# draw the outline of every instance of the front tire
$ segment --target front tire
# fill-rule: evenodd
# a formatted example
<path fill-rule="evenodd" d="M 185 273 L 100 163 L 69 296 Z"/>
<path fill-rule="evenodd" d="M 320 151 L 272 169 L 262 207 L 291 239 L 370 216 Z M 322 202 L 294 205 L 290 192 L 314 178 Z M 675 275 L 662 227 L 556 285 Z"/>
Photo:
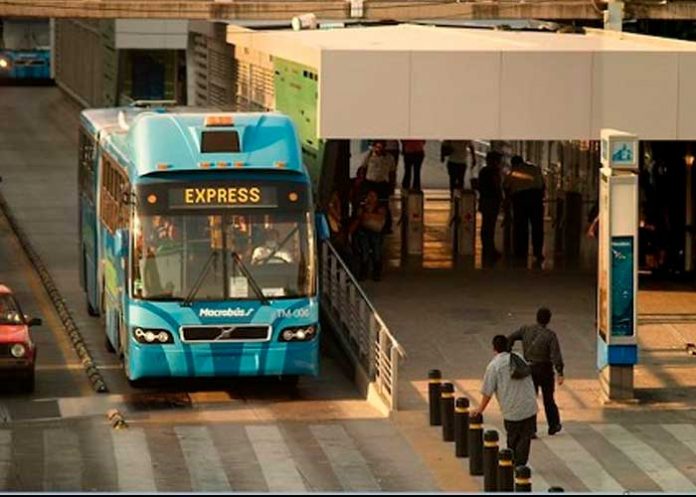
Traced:
<path fill-rule="evenodd" d="M 284 375 L 279 378 L 282 385 L 287 388 L 296 388 L 298 385 L 300 377 L 299 375 Z"/>
<path fill-rule="evenodd" d="M 114 347 L 107 336 L 105 334 L 105 347 L 106 351 L 112 354 L 115 354 L 116 352 L 115 348 Z"/>
<path fill-rule="evenodd" d="M 94 309 L 89 301 L 89 299 L 87 296 L 86 301 L 86 305 L 87 311 L 89 316 L 96 317 L 97 317 L 101 314 Z"/>
<path fill-rule="evenodd" d="M 26 393 L 32 394 L 35 390 L 35 373 L 33 369 L 24 379 L 22 383 L 22 390 Z"/>

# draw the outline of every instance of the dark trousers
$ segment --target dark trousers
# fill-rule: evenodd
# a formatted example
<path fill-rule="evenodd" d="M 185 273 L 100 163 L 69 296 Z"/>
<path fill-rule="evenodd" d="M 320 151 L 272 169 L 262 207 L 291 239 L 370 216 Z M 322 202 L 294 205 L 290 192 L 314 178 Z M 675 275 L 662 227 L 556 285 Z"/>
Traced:
<path fill-rule="evenodd" d="M 452 196 L 454 193 L 455 189 L 462 189 L 464 185 L 464 180 L 466 172 L 467 167 L 467 163 L 460 163 L 449 161 L 448 160 L 447 167 L 449 178 L 449 187 Z"/>
<path fill-rule="evenodd" d="M 499 211 L 499 205 L 487 206 L 482 205 L 481 208 L 482 219 L 481 234 L 482 254 L 484 262 L 487 263 L 494 262 L 496 257 L 495 240 L 495 229 Z"/>
<path fill-rule="evenodd" d="M 528 255 L 529 237 L 529 228 L 531 223 L 533 253 L 536 258 L 541 259 L 543 252 L 543 242 L 544 238 L 543 225 L 543 197 L 540 191 L 531 189 L 518 192 L 512 196 L 513 216 L 513 249 L 515 257 L 518 261 L 526 263 Z"/>
<path fill-rule="evenodd" d="M 507 447 L 513 450 L 514 456 L 514 462 L 515 466 L 526 465 L 528 461 L 532 436 L 536 426 L 536 415 L 519 421 L 514 421 L 504 420 L 504 425 L 507 435 Z"/>
<path fill-rule="evenodd" d="M 537 395 L 540 388 L 542 393 L 546 419 L 549 427 L 554 427 L 560 425 L 560 417 L 558 408 L 555 402 L 554 396 L 555 386 L 553 365 L 550 363 L 539 363 L 531 365 L 533 381 Z"/>
<path fill-rule="evenodd" d="M 421 169 L 425 155 L 423 151 L 417 152 L 404 153 L 405 172 L 402 184 L 402 188 L 409 190 L 411 187 L 411 179 L 413 174 L 413 184 L 412 188 L 417 191 L 420 191 L 421 187 Z"/>
<path fill-rule="evenodd" d="M 356 233 L 355 238 L 359 255 L 359 262 L 358 275 L 360 279 L 365 278 L 371 269 L 374 278 L 379 278 L 381 274 L 382 268 L 383 234 L 361 228 Z"/>

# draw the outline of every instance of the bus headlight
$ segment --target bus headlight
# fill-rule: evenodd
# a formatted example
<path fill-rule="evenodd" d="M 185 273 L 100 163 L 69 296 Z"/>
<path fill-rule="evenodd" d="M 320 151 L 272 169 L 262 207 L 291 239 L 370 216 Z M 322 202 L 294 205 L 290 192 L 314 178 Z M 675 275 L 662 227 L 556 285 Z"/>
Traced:
<path fill-rule="evenodd" d="M 9 61 L 5 58 L 4 57 L 0 57 L 0 69 L 8 69 L 10 65 Z"/>
<path fill-rule="evenodd" d="M 146 329 L 138 327 L 133 330 L 133 334 L 137 342 L 143 344 L 165 344 L 174 343 L 173 337 L 171 333 L 165 330 L 159 329 Z"/>
<path fill-rule="evenodd" d="M 21 358 L 25 356 L 27 351 L 25 346 L 22 344 L 15 344 L 11 347 L 10 351 L 13 357 L 17 358 Z"/>
<path fill-rule="evenodd" d="M 317 327 L 314 325 L 310 325 L 306 326 L 300 326 L 285 328 L 281 333 L 279 339 L 281 342 L 304 341 L 310 341 L 316 336 L 317 332 Z"/>

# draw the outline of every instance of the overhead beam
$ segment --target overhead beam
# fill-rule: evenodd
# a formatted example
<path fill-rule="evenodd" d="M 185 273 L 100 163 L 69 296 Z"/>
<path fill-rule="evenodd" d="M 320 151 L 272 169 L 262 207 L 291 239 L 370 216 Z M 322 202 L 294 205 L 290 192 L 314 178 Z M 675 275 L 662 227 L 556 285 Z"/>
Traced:
<path fill-rule="evenodd" d="M 107 18 L 135 18 L 225 20 L 289 20 L 294 16 L 312 12 L 320 19 L 348 19 L 350 15 L 350 3 L 342 0 L 222 0 L 218 1 L 202 0 L 48 0 L 0 0 L 0 17 Z M 497 18 L 520 19 L 601 19 L 606 5 L 602 0 L 530 0 L 521 2 L 515 1 L 397 0 L 365 0 L 363 19 L 372 20 L 391 19 L 405 21 L 416 19 L 493 19 Z M 696 19 L 696 0 L 642 1 L 626 1 L 626 17 L 640 19 L 691 20 Z"/>

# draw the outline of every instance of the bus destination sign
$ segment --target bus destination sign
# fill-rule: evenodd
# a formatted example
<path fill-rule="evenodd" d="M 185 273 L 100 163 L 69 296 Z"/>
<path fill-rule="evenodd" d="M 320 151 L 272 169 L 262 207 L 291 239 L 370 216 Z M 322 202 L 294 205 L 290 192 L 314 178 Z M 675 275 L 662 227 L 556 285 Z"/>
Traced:
<path fill-rule="evenodd" d="M 173 209 L 227 208 L 242 207 L 251 207 L 266 208 L 278 206 L 277 191 L 275 187 L 246 185 L 242 186 L 227 185 L 223 186 L 188 186 L 181 188 L 170 188 L 169 193 L 169 207 Z"/>

